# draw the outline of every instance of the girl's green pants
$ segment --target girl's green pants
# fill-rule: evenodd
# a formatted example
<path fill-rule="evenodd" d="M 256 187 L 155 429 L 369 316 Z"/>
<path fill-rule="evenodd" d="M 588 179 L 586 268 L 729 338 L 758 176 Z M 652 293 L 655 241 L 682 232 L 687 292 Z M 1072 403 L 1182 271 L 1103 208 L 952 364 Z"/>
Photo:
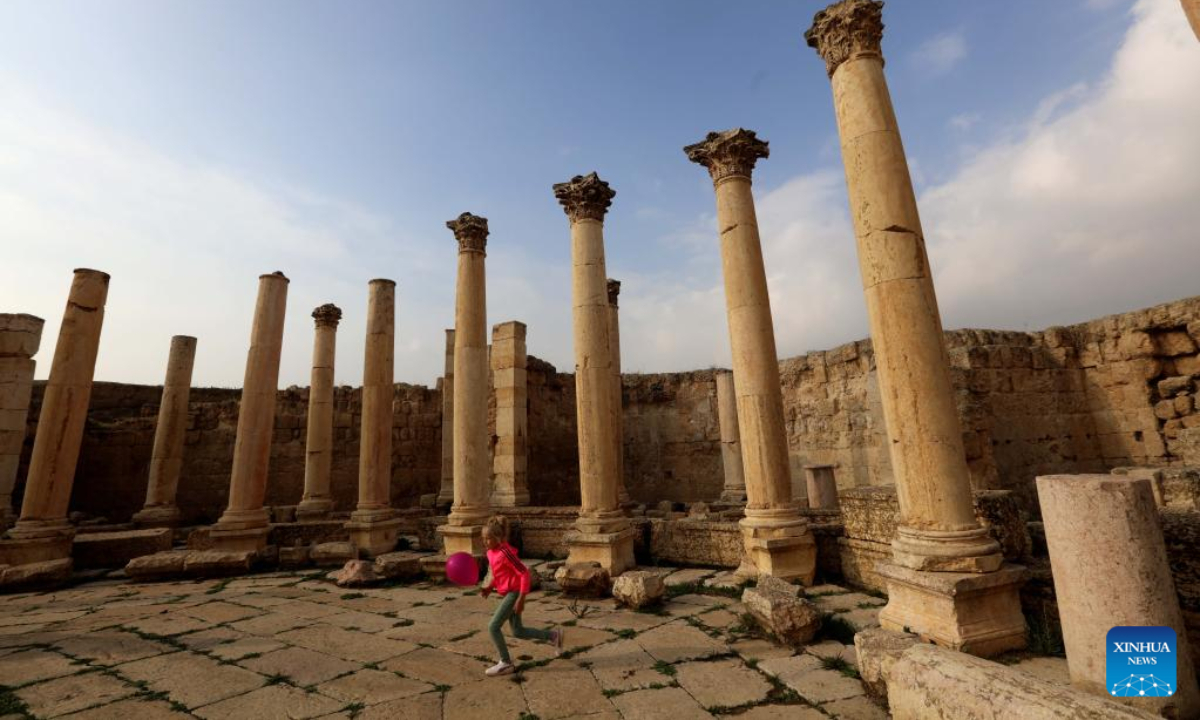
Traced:
<path fill-rule="evenodd" d="M 534 639 L 547 641 L 551 639 L 551 634 L 548 630 L 524 627 L 520 615 L 512 611 L 520 595 L 516 590 L 504 595 L 489 624 L 488 630 L 503 662 L 511 663 L 509 652 L 502 633 L 502 626 L 507 619 L 514 636 L 521 639 Z"/>

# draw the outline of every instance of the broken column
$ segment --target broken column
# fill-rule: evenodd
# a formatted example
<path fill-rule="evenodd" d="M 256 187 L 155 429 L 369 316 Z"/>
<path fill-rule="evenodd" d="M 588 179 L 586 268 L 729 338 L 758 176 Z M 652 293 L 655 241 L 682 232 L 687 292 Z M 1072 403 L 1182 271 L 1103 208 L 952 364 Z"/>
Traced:
<path fill-rule="evenodd" d="M 358 504 L 346 525 L 350 540 L 359 550 L 371 557 L 392 551 L 398 539 L 401 520 L 395 516 L 390 504 L 390 486 L 392 471 L 392 438 L 394 386 L 394 342 L 395 282 L 388 279 L 374 279 L 369 282 L 369 290 L 362 398 L 362 419 L 360 439 Z"/>
<path fill-rule="evenodd" d="M 630 500 L 625 481 L 624 469 L 623 414 L 623 383 L 621 371 L 621 362 L 618 300 L 621 286 L 620 281 L 609 278 L 606 283 L 608 303 L 608 319 L 613 381 L 612 385 L 613 399 L 612 403 L 618 485 L 618 500 L 621 505 L 628 504 Z"/>
<path fill-rule="evenodd" d="M 805 37 L 825 61 L 831 81 L 866 302 L 901 515 L 893 545 L 893 564 L 881 564 L 879 571 L 888 580 L 889 603 L 879 617 L 885 629 L 906 629 L 942 644 L 977 654 L 990 654 L 1025 645 L 1025 628 L 1017 593 L 1024 572 L 1018 567 L 1001 567 L 1001 548 L 975 518 L 967 464 L 928 258 L 908 169 L 883 69 L 881 3 L 876 0 L 843 0 L 818 13 Z"/>
<path fill-rule="evenodd" d="M 490 513 L 489 501 L 491 464 L 489 456 L 488 412 L 488 349 L 486 333 L 486 297 L 485 262 L 488 231 L 487 219 L 464 212 L 457 219 L 447 222 L 458 243 L 455 325 L 453 443 L 453 504 L 446 524 L 438 529 L 443 534 L 445 555 L 466 551 L 477 556 L 483 555 L 482 528 Z"/>
<path fill-rule="evenodd" d="M 718 371 L 715 375 L 721 452 L 724 471 L 724 484 L 720 500 L 725 502 L 742 503 L 746 502 L 746 489 L 738 423 L 734 375 L 729 371 Z"/>
<path fill-rule="evenodd" d="M 336 343 L 337 328 L 343 313 L 335 304 L 323 304 L 312 312 L 315 323 L 313 357 L 306 429 L 306 458 L 303 497 L 296 510 L 297 521 L 318 520 L 327 517 L 334 505 L 330 490 L 333 444 L 333 426 Z"/>
<path fill-rule="evenodd" d="M 1187 635 L 1168 559 L 1156 503 L 1149 480 L 1109 474 L 1040 476 L 1036 480 L 1071 680 L 1076 687 L 1168 717 L 1200 717 L 1200 694 Z M 1174 649 L 1178 685 L 1171 697 L 1138 697 L 1125 700 L 1126 692 L 1106 684 L 1106 664 L 1113 641 L 1109 631 L 1119 626 L 1163 626 L 1175 629 L 1177 645 Z M 1152 666 L 1133 666 L 1121 677 L 1154 674 Z M 1174 705 L 1174 712 L 1163 712 Z"/>
<path fill-rule="evenodd" d="M 288 287 L 289 281 L 280 271 L 260 277 L 239 413 L 227 509 L 211 530 L 210 535 L 215 549 L 228 552 L 257 551 L 266 547 L 269 515 L 263 505 L 268 475 Z"/>
<path fill-rule="evenodd" d="M 493 326 L 491 360 L 496 403 L 496 437 L 493 462 L 494 480 L 491 502 L 495 507 L 509 507 L 530 504 L 527 482 L 527 436 L 528 432 L 526 368 L 527 364 L 526 341 L 526 327 L 524 323 L 513 321 Z"/>
<path fill-rule="evenodd" d="M 835 465 L 810 464 L 805 466 L 806 483 L 809 508 L 815 510 L 837 510 L 839 506 L 838 493 L 835 474 Z"/>
<path fill-rule="evenodd" d="M 442 411 L 441 426 L 442 437 L 441 480 L 440 489 L 435 503 L 439 507 L 451 506 L 454 497 L 453 472 L 454 458 L 453 449 L 454 363 L 455 330 L 446 328 L 444 374 L 441 386 Z"/>
<path fill-rule="evenodd" d="M 9 527 L 15 519 L 12 506 L 12 495 L 16 482 L 20 458 L 26 435 L 28 412 L 32 394 L 33 379 L 36 363 L 32 358 L 38 352 L 44 321 L 40 318 L 26 314 L 0 314 L 0 532 Z"/>
<path fill-rule="evenodd" d="M 90 399 L 110 276 L 97 270 L 77 269 L 74 274 L 42 402 L 24 493 L 21 515 L 0 552 L 0 563 L 15 565 L 68 558 L 75 529 L 68 521 L 68 508 Z"/>
<path fill-rule="evenodd" d="M 633 529 L 619 505 L 618 444 L 614 428 L 612 349 L 609 333 L 609 310 L 603 236 L 603 219 L 615 193 L 595 172 L 553 186 L 554 193 L 570 219 L 573 274 L 573 318 L 580 474 L 581 506 L 575 529 L 567 535 L 570 563 L 597 562 L 613 578 L 633 566 Z"/>
<path fill-rule="evenodd" d="M 778 362 L 764 265 L 751 186 L 751 175 L 757 160 L 768 156 L 768 145 L 751 131 L 740 128 L 728 131 L 709 133 L 704 141 L 683 148 L 689 159 L 708 168 L 715 188 L 729 332 L 747 498 L 745 517 L 741 522 L 747 552 L 738 573 L 742 578 L 769 575 L 810 584 L 815 576 L 816 550 L 814 538 L 793 497 Z"/>
<path fill-rule="evenodd" d="M 171 340 L 167 369 L 157 421 L 149 471 L 145 507 L 131 518 L 139 527 L 172 527 L 180 523 L 180 512 L 176 504 L 176 495 L 183 462 L 183 446 L 188 423 L 188 405 L 197 339 L 189 336 L 174 336 Z"/>

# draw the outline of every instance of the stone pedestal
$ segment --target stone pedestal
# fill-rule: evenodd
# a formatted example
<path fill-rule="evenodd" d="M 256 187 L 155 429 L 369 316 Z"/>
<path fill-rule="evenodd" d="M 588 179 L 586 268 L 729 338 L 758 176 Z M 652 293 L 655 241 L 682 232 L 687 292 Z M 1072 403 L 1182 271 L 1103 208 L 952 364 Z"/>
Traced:
<path fill-rule="evenodd" d="M 624 467 L 623 404 L 623 384 L 621 368 L 621 361 L 619 315 L 619 305 L 620 281 L 609 278 L 606 282 L 608 302 L 608 319 L 609 343 L 611 351 L 612 389 L 613 396 L 611 408 L 613 415 L 613 432 L 616 444 L 615 452 L 618 487 L 618 501 L 621 506 L 630 504 L 630 497 L 626 485 Z"/>
<path fill-rule="evenodd" d="M 279 369 L 289 279 L 280 272 L 260 276 L 259 285 L 237 427 L 228 507 L 210 532 L 213 548 L 219 552 L 238 552 L 257 551 L 265 548 L 268 529 L 268 514 L 263 505 L 265 495 L 274 422 Z"/>
<path fill-rule="evenodd" d="M 482 528 L 489 515 L 491 462 L 489 455 L 488 412 L 488 350 L 486 332 L 486 297 L 485 262 L 488 227 L 486 218 L 464 213 L 447 224 L 458 242 L 458 267 L 456 289 L 454 376 L 453 450 L 454 454 L 453 477 L 454 486 L 453 503 L 446 525 L 442 529 L 445 553 L 468 552 L 474 555 L 483 554 Z"/>
<path fill-rule="evenodd" d="M 442 414 L 441 430 L 442 434 L 441 482 L 436 501 L 436 507 L 449 507 L 454 501 L 454 446 L 453 435 L 455 330 L 445 329 L 445 353 L 444 374 L 441 384 Z"/>
<path fill-rule="evenodd" d="M 614 426 L 612 348 L 610 337 L 609 309 L 603 234 L 603 219 L 615 193 L 595 172 L 554 186 L 554 192 L 570 220 L 572 244 L 573 288 L 573 322 L 580 472 L 581 506 L 575 532 L 568 535 L 569 563 L 599 562 L 612 578 L 634 566 L 632 542 L 625 540 L 631 525 L 620 508 L 618 464 L 617 457 L 618 440 Z"/>
<path fill-rule="evenodd" d="M 740 129 L 709 133 L 703 141 L 683 148 L 689 159 L 708 168 L 715 188 L 730 341 L 747 502 L 742 524 L 746 541 L 746 559 L 738 573 L 743 577 L 767 574 L 810 584 L 815 576 L 815 544 L 806 522 L 792 498 L 791 478 L 778 363 L 765 270 L 751 186 L 751 175 L 757 160 L 768 156 L 768 146 L 751 131 Z"/>
<path fill-rule="evenodd" d="M 42 403 L 25 489 L 20 519 L 8 535 L 15 543 L 2 543 L 0 562 L 14 565 L 69 557 L 74 530 L 66 518 L 89 404 L 109 282 L 109 274 L 89 269 L 76 269 L 74 275 Z"/>
<path fill-rule="evenodd" d="M 1200 695 L 1186 631 L 1168 560 L 1158 512 L 1149 480 L 1112 475 L 1055 475 L 1036 478 L 1071 680 L 1077 687 L 1138 708 L 1177 717 L 1200 717 Z M 1177 639 L 1176 655 L 1178 688 L 1172 697 L 1114 697 L 1106 682 L 1107 633 L 1115 626 L 1164 626 L 1174 628 Z M 1132 668 L 1128 674 L 1137 674 L 1150 668 Z M 1162 712 L 1173 705 L 1176 716 Z"/>
<path fill-rule="evenodd" d="M 369 285 L 360 443 L 358 504 L 346 526 L 352 542 L 369 557 L 394 550 L 399 531 L 399 520 L 395 519 L 390 503 L 390 486 L 392 470 L 392 427 L 394 392 L 394 338 L 395 282 L 387 279 L 374 279 Z"/>
<path fill-rule="evenodd" d="M 530 504 L 527 482 L 527 438 L 528 434 L 527 401 L 527 378 L 526 327 L 524 323 L 513 321 L 494 326 L 491 359 L 496 405 L 496 424 L 493 469 L 494 476 L 491 503 L 494 507 L 511 507 Z"/>
<path fill-rule="evenodd" d="M 197 339 L 189 336 L 174 336 L 171 342 L 168 365 L 157 422 L 149 472 L 145 507 L 131 518 L 136 526 L 153 528 L 174 527 L 180 523 L 180 513 L 175 501 L 183 460 L 183 445 L 188 423 L 188 403 Z"/>
<path fill-rule="evenodd" d="M 33 379 L 36 363 L 33 359 L 39 348 L 44 321 L 40 318 L 25 314 L 0 314 L 0 532 L 8 528 L 15 519 L 11 500 L 17 477 L 21 453 L 26 436 L 28 411 L 31 399 Z"/>
<path fill-rule="evenodd" d="M 330 491 L 333 443 L 333 402 L 335 375 L 336 333 L 343 312 L 335 304 L 325 304 L 315 309 L 312 314 L 315 322 L 314 345 L 306 431 L 306 457 L 303 498 L 295 510 L 298 521 L 312 521 L 326 518 L 334 505 Z"/>
<path fill-rule="evenodd" d="M 880 562 L 875 570 L 887 583 L 888 603 L 879 615 L 879 622 L 884 629 L 914 633 L 923 639 L 945 647 L 984 657 L 1026 647 L 1026 625 L 1020 606 L 1019 591 L 1027 572 L 1020 566 L 1007 564 L 992 573 L 923 572 L 888 562 Z"/>
<path fill-rule="evenodd" d="M 724 484 L 720 499 L 725 502 L 742 503 L 746 501 L 746 488 L 737 415 L 736 393 L 733 373 L 728 371 L 718 371 L 715 377 L 719 424 L 721 453 L 724 471 Z"/>
<path fill-rule="evenodd" d="M 838 491 L 834 472 L 836 465 L 820 465 L 814 464 L 805 466 L 806 483 L 809 508 L 816 510 L 835 510 L 839 508 Z"/>

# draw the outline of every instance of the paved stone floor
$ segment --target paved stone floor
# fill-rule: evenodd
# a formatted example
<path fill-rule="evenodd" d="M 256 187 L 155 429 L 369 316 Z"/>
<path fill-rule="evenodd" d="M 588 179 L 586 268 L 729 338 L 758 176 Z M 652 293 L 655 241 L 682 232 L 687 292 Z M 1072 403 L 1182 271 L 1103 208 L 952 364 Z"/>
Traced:
<path fill-rule="evenodd" d="M 527 626 L 565 625 L 567 652 L 560 658 L 545 644 L 512 640 L 509 645 L 521 671 L 508 677 L 486 678 L 482 672 L 495 658 L 485 626 L 497 602 L 469 589 L 423 583 L 357 590 L 337 588 L 320 572 L 275 573 L 230 579 L 137 584 L 105 579 L 58 591 L 5 596 L 0 605 L 0 717 L 68 717 L 80 720 L 148 718 L 403 718 L 407 720 L 504 720 L 705 718 L 727 714 L 749 719 L 886 718 L 864 695 L 846 633 L 873 623 L 882 599 L 832 586 L 812 588 L 809 596 L 843 622 L 827 623 L 827 637 L 797 652 L 755 637 L 745 624 L 737 600 L 701 585 L 725 581 L 713 572 L 687 570 L 669 577 L 673 596 L 656 614 L 617 609 L 611 600 L 569 601 L 550 589 L 531 594 L 524 617 Z"/>

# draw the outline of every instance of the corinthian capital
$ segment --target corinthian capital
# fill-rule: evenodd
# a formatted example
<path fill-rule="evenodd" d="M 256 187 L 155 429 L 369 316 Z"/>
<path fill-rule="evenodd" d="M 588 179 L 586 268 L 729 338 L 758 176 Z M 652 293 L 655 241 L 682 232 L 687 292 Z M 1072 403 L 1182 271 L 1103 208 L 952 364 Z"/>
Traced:
<path fill-rule="evenodd" d="M 609 278 L 606 285 L 609 306 L 618 306 L 618 298 L 621 286 L 621 282 L 617 280 Z"/>
<path fill-rule="evenodd" d="M 568 182 L 552 185 L 555 196 L 563 206 L 565 212 L 572 222 L 584 219 L 591 219 L 602 221 L 616 193 L 606 182 L 600 179 L 595 171 L 585 176 L 575 176 Z"/>
<path fill-rule="evenodd" d="M 320 327 L 324 326 L 336 329 L 342 317 L 342 310 L 333 304 L 323 304 L 315 309 L 312 313 L 316 326 Z"/>
<path fill-rule="evenodd" d="M 842 0 L 815 14 L 812 27 L 804 34 L 807 44 L 815 49 L 825 62 L 828 74 L 831 78 L 837 67 L 851 58 L 862 55 L 877 55 L 882 62 L 881 43 L 884 26 L 882 20 L 882 8 L 884 3 L 880 0 Z"/>
<path fill-rule="evenodd" d="M 487 219 L 464 211 L 456 220 L 447 221 L 446 226 L 452 230 L 459 244 L 459 252 L 475 252 L 484 253 L 489 232 Z"/>
<path fill-rule="evenodd" d="M 684 150 L 689 160 L 707 167 L 714 183 L 731 176 L 742 176 L 750 178 L 757 160 L 769 156 L 768 142 L 757 139 L 755 132 L 741 128 L 720 132 L 710 132 L 703 141 L 685 147 Z"/>

